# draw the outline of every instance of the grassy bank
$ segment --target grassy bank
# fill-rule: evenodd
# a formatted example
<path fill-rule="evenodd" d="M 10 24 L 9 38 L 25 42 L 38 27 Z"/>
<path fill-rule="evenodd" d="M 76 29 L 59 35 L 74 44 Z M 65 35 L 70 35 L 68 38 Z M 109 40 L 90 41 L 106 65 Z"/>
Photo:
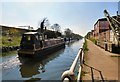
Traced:
<path fill-rule="evenodd" d="M 16 36 L 10 37 L 6 36 L 2 36 L 0 39 L 3 41 L 0 43 L 1 46 L 19 46 L 20 44 L 21 36 Z"/>
<path fill-rule="evenodd" d="M 83 46 L 84 56 L 85 59 L 86 54 L 87 53 L 89 49 L 88 48 L 88 44 L 86 38 Z M 82 79 L 88 72 L 84 71 L 82 67 L 81 76 L 81 81 Z M 83 59 L 84 62 L 86 60 L 84 59 Z M 81 65 L 84 66 L 84 64 Z M 83 81 L 82 80 L 82 82 L 83 82 Z"/>
<path fill-rule="evenodd" d="M 98 44 L 97 43 L 96 39 L 90 38 L 90 39 L 94 44 Z"/>
<path fill-rule="evenodd" d="M 0 49 L 2 46 L 2 36 L 0 36 Z"/>
<path fill-rule="evenodd" d="M 89 50 L 87 46 L 87 41 L 86 38 L 83 46 L 83 50 L 85 54 L 88 50 Z"/>

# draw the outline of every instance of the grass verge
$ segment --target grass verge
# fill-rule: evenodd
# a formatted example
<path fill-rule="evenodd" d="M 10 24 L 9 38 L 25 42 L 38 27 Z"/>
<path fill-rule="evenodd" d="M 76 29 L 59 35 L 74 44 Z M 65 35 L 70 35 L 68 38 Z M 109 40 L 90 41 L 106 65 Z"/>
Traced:
<path fill-rule="evenodd" d="M 87 46 L 87 41 L 86 38 L 83 46 L 83 50 L 85 54 L 88 50 L 89 50 Z"/>
<path fill-rule="evenodd" d="M 14 36 L 9 38 L 8 36 L 2 36 L 2 40 L 1 38 L 2 42 L 1 41 L 0 45 L 5 46 L 19 46 L 20 44 L 21 37 L 19 36 Z"/>
<path fill-rule="evenodd" d="M 95 44 L 97 44 L 97 43 L 96 39 L 92 38 L 89 39 Z"/>
<path fill-rule="evenodd" d="M 89 49 L 88 48 L 88 44 L 86 38 L 83 46 L 84 55 L 85 53 L 86 54 Z M 83 66 L 81 73 L 81 81 L 83 77 L 87 74 L 89 73 L 83 70 L 84 66 L 84 63 Z M 85 55 L 84 56 L 84 61 L 85 59 Z M 83 82 L 83 81 L 82 80 L 82 82 Z"/>

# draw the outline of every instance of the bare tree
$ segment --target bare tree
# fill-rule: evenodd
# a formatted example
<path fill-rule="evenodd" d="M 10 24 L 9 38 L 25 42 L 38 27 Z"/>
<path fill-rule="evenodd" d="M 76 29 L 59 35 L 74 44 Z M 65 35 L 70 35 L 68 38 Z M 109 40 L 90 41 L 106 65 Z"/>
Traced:
<path fill-rule="evenodd" d="M 71 38 L 72 36 L 72 29 L 71 31 L 68 27 L 67 29 L 65 29 L 64 33 L 67 38 Z"/>
<path fill-rule="evenodd" d="M 30 30 L 34 30 L 32 29 L 34 28 L 29 26 L 28 29 Z"/>
<path fill-rule="evenodd" d="M 60 25 L 56 23 L 51 26 L 51 27 L 54 31 L 59 32 L 60 30 Z"/>

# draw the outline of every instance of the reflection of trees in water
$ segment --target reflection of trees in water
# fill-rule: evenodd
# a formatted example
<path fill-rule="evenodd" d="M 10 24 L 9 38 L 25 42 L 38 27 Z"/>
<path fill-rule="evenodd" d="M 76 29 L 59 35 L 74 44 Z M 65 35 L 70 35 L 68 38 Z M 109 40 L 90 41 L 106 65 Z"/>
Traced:
<path fill-rule="evenodd" d="M 42 58 L 25 58 L 21 57 L 23 58 L 19 57 L 19 59 L 21 63 L 20 68 L 19 72 L 20 71 L 22 77 L 25 78 L 29 78 L 33 80 L 35 79 L 36 80 L 35 78 L 30 78 L 31 77 L 37 75 L 37 74 L 41 74 L 41 73 L 45 72 L 45 65 L 50 61 L 54 59 L 64 52 L 64 49 L 61 50 L 53 54 L 48 55 Z"/>
<path fill-rule="evenodd" d="M 75 48 L 75 47 L 73 46 L 78 45 L 79 42 L 81 42 L 81 38 L 80 40 L 76 40 L 72 41 L 69 42 L 69 40 L 66 44 L 66 50 L 68 53 L 72 53 L 75 54 L 75 50 L 74 52 Z M 78 49 L 78 48 L 77 47 L 77 49 Z"/>
<path fill-rule="evenodd" d="M 17 51 L 16 53 L 16 51 L 12 51 L 8 52 L 0 53 L 0 57 L 11 56 L 16 56 Z"/>
<path fill-rule="evenodd" d="M 73 41 L 68 41 L 67 40 L 66 45 L 69 47 L 73 45 L 73 43 L 80 41 L 79 40 L 75 41 L 77 40 Z"/>

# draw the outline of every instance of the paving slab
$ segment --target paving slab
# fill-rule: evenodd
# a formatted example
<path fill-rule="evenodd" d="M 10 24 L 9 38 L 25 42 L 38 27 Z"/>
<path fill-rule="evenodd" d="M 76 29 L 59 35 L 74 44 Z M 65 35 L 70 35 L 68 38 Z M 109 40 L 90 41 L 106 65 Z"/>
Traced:
<path fill-rule="evenodd" d="M 111 53 L 107 51 L 106 51 L 103 49 L 99 47 L 89 40 L 87 40 L 88 47 L 89 51 L 86 53 L 84 57 L 85 63 L 83 66 L 82 72 L 83 71 L 85 72 L 85 76 L 82 77 L 83 80 L 95 81 L 98 80 L 105 80 L 103 81 L 107 80 L 111 81 L 109 80 L 115 80 L 119 81 L 117 80 L 120 79 L 120 77 L 118 75 L 118 74 L 120 75 L 118 72 L 120 61 L 119 63 L 120 57 L 119 58 L 120 54 L 117 54 Z"/>

